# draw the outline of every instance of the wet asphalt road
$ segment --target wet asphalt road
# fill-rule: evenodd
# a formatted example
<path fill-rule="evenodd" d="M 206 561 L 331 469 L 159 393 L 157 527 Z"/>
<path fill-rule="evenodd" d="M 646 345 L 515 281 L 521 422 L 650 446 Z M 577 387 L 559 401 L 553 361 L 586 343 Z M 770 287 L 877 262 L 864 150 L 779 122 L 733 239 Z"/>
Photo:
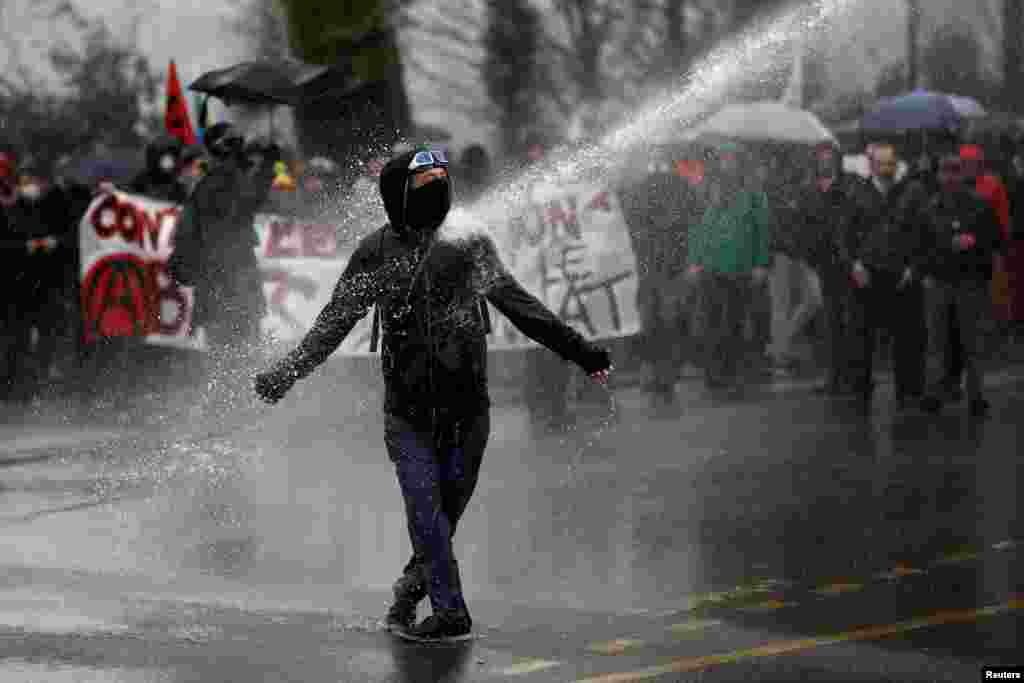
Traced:
<path fill-rule="evenodd" d="M 654 412 L 636 389 L 620 389 L 613 419 L 595 405 L 581 405 L 577 429 L 532 440 L 521 409 L 496 405 L 494 434 L 478 491 L 457 540 L 479 639 L 469 645 L 427 648 L 395 643 L 379 627 L 391 581 L 408 553 L 397 486 L 381 448 L 376 403 L 313 381 L 274 410 L 242 405 L 224 427 L 209 430 L 76 428 L 50 423 L 8 439 L 0 464 L 0 681 L 142 681 L 807 680 L 840 681 L 978 680 L 984 664 L 1022 664 L 1021 460 L 1018 443 L 1024 411 L 1024 371 L 1016 369 L 992 376 L 993 419 L 978 424 L 953 407 L 941 416 L 893 415 L 884 388 L 871 417 L 859 417 L 849 403 L 821 401 L 798 385 L 752 388 L 745 397 L 721 399 L 685 383 L 678 406 Z"/>

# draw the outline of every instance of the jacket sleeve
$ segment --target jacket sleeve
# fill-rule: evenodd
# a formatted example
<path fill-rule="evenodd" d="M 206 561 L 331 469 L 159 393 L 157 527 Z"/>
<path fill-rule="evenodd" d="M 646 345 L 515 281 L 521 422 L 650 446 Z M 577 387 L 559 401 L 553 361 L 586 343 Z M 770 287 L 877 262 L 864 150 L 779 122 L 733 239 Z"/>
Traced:
<path fill-rule="evenodd" d="M 492 267 L 493 273 L 486 289 L 486 298 L 518 329 L 531 339 L 547 347 L 565 359 L 574 362 L 590 374 L 610 367 L 610 357 L 608 351 L 589 342 L 574 329 L 562 321 L 535 297 L 525 290 L 522 286 L 503 266 L 492 243 L 487 239 L 484 250 Z"/>
<path fill-rule="evenodd" d="M 304 378 L 327 359 L 338 347 L 354 327 L 367 313 L 378 297 L 380 281 L 383 275 L 381 267 L 373 268 L 369 258 L 370 250 L 363 242 L 352 256 L 335 288 L 331 299 L 318 316 L 312 327 L 297 347 L 281 361 L 280 365 L 291 373 L 294 379 Z"/>

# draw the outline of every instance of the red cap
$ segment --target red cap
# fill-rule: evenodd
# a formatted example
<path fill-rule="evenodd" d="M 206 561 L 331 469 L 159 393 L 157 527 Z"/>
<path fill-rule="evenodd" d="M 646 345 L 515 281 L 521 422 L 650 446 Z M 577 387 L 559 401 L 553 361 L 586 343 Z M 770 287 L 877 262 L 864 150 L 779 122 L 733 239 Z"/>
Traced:
<path fill-rule="evenodd" d="M 984 151 L 981 146 L 972 144 L 968 144 L 960 146 L 960 159 L 966 161 L 984 161 Z"/>

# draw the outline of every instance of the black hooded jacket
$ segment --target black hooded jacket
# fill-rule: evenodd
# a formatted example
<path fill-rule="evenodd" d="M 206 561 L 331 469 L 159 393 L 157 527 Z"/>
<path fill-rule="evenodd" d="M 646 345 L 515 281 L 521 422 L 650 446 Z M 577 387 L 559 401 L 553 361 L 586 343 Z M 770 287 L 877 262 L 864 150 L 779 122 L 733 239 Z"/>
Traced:
<path fill-rule="evenodd" d="M 442 421 L 477 415 L 490 405 L 487 389 L 486 322 L 481 306 L 486 298 L 526 335 L 591 372 L 609 368 L 609 353 L 585 340 L 530 294 L 504 269 L 492 241 L 483 235 L 452 241 L 428 240 L 406 228 L 406 192 L 412 151 L 389 162 L 381 175 L 380 190 L 390 223 L 366 236 L 358 245 L 336 287 L 331 300 L 297 348 L 278 366 L 293 380 L 304 377 L 325 361 L 372 306 L 379 306 L 383 331 L 382 365 L 385 382 L 385 410 L 423 429 L 436 428 Z"/>

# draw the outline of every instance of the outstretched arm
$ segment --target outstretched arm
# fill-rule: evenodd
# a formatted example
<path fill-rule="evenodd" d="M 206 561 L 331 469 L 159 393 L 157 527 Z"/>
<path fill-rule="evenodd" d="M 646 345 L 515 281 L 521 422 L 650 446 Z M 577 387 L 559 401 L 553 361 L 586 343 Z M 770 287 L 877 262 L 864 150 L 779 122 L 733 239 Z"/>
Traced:
<path fill-rule="evenodd" d="M 608 352 L 586 340 L 581 334 L 562 321 L 535 297 L 525 290 L 504 267 L 492 242 L 487 238 L 481 241 L 479 253 L 488 263 L 489 280 L 486 287 L 486 297 L 518 329 L 530 338 L 557 353 L 565 359 L 574 362 L 599 381 L 605 380 L 611 365 Z"/>
<path fill-rule="evenodd" d="M 330 301 L 321 312 L 310 330 L 295 349 L 274 365 L 272 369 L 257 376 L 255 382 L 256 392 L 267 402 L 274 403 L 281 399 L 296 381 L 307 376 L 333 353 L 359 320 L 363 318 L 378 297 L 383 269 L 377 264 L 375 268 L 368 262 L 368 250 L 360 246 L 353 255 L 337 284 Z"/>

